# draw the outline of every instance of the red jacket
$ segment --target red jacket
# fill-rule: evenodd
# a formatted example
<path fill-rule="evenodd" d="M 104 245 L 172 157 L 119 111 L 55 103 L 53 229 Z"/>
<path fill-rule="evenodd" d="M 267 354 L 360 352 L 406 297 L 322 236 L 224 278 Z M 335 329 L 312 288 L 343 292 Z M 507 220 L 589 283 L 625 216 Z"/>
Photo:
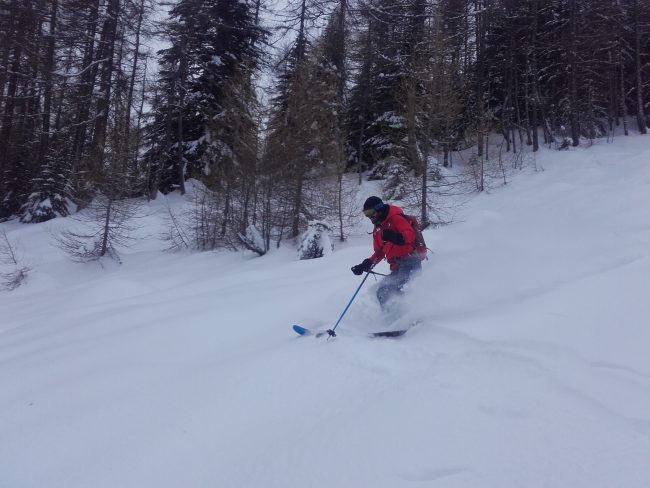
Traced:
<path fill-rule="evenodd" d="M 409 255 L 415 250 L 415 233 L 409 222 L 404 218 L 402 209 L 396 206 L 390 205 L 387 217 L 373 230 L 373 237 L 374 255 L 370 258 L 374 263 L 378 263 L 385 258 L 389 264 L 391 271 L 398 267 L 400 259 Z M 382 230 L 387 229 L 401 233 L 404 237 L 405 245 L 398 245 L 385 241 L 381 238 Z"/>

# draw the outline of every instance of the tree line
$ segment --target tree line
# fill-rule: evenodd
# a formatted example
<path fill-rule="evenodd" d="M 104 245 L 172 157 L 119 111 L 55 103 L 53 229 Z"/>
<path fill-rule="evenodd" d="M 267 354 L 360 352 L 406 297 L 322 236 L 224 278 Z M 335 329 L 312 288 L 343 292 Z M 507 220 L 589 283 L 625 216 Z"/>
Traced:
<path fill-rule="evenodd" d="M 107 223 L 120 202 L 137 197 L 155 199 L 159 193 L 185 192 L 189 180 L 194 186 L 195 209 L 180 234 L 191 247 L 247 246 L 262 253 L 273 242 L 297 237 L 313 221 L 323 220 L 343 240 L 357 210 L 345 181 L 364 176 L 384 179 L 387 198 L 416 197 L 425 224 L 434 220 L 429 214 L 428 191 L 442 180 L 438 166 L 452 166 L 454 152 L 473 146 L 473 163 L 478 169 L 477 189 L 481 190 L 489 134 L 499 133 L 510 152 L 537 151 L 542 144 L 561 149 L 613 133 L 616 126 L 646 134 L 650 99 L 650 0 L 293 0 L 280 12 L 270 12 L 262 0 L 176 0 L 161 6 L 156 0 L 1 0 L 0 5 L 0 219 L 18 218 L 24 222 L 39 222 L 73 213 L 101 198 L 102 218 Z M 163 40 L 165 47 L 154 53 L 151 39 Z M 440 162 L 431 168 L 432 155 Z M 162 6 L 168 13 L 160 20 Z"/>

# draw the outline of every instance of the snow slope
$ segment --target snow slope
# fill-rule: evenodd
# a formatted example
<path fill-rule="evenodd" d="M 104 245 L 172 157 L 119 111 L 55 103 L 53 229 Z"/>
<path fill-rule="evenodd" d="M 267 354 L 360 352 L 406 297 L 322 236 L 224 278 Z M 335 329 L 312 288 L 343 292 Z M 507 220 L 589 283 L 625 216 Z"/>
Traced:
<path fill-rule="evenodd" d="M 455 224 L 424 233 L 434 253 L 409 291 L 403 323 L 418 319 L 422 323 L 400 339 L 368 339 L 363 332 L 385 328 L 374 295 L 375 282 L 363 289 L 339 327 L 339 338 L 331 340 L 295 337 L 289 326 L 331 327 L 361 280 L 348 269 L 369 255 L 370 237 L 361 235 L 320 260 L 296 261 L 295 250 L 279 249 L 260 259 L 246 253 L 167 254 L 160 251 L 164 244 L 151 237 L 125 256 L 123 265 L 71 264 L 52 245 L 48 230 L 66 225 L 66 218 L 39 225 L 1 224 L 34 270 L 25 286 L 0 294 L 0 488 L 405 487 L 648 488 L 650 477 L 650 138 L 633 137 L 564 152 L 543 151 L 535 164 L 544 171 L 520 173 L 504 188 L 477 196 L 462 211 Z M 141 225 L 141 236 L 159 233 L 166 205 L 159 199 Z"/>

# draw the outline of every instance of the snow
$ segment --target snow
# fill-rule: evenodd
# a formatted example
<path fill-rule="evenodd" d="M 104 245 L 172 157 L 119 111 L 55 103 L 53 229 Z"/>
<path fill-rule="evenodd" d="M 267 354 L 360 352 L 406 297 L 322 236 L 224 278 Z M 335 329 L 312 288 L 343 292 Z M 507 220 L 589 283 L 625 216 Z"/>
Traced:
<path fill-rule="evenodd" d="M 24 285 L 0 296 L 0 486 L 14 488 L 316 487 L 647 488 L 650 484 L 650 299 L 650 138 L 637 136 L 563 152 L 541 151 L 532 169 L 516 174 L 506 186 L 472 198 L 452 225 L 424 232 L 428 246 L 435 251 L 405 297 L 404 323 L 417 319 L 421 323 L 401 339 L 368 339 L 364 333 L 385 328 L 374 294 L 377 283 L 370 277 L 330 341 L 294 335 L 290 324 L 330 328 L 361 281 L 348 269 L 371 254 L 365 221 L 358 234 L 323 258 L 299 261 L 293 248 L 273 249 L 261 258 L 252 253 L 166 253 L 159 239 L 167 209 L 184 203 L 178 194 L 155 200 L 138 226 L 139 246 L 121 253 L 123 263 L 70 263 L 54 245 L 49 234 L 68 225 L 64 218 L 41 224 L 0 224 L 33 270 Z"/>

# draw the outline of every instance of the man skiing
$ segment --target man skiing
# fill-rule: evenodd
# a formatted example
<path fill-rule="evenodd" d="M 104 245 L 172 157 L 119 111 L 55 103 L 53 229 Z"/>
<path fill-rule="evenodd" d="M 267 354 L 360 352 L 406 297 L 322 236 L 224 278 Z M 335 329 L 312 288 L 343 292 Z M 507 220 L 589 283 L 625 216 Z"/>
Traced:
<path fill-rule="evenodd" d="M 384 258 L 390 266 L 391 273 L 381 282 L 377 291 L 377 297 L 384 312 L 388 311 L 390 299 L 395 296 L 401 294 L 403 287 L 414 273 L 421 269 L 422 254 L 416 254 L 416 234 L 411 224 L 404 215 L 402 209 L 396 206 L 386 204 L 378 196 L 370 196 L 363 205 L 363 213 L 374 223 L 373 237 L 374 255 L 350 269 L 356 276 L 369 271 Z"/>

